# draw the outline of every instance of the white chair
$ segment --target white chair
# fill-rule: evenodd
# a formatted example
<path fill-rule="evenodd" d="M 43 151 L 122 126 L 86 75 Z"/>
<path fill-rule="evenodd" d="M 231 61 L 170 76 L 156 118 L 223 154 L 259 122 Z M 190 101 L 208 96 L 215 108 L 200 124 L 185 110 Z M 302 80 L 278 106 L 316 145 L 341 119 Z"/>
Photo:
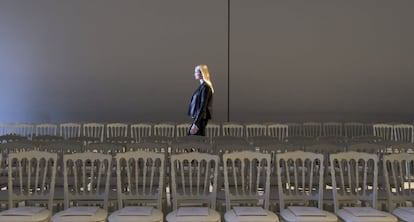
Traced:
<path fill-rule="evenodd" d="M 413 221 L 414 215 L 414 156 L 413 154 L 395 154 L 384 156 L 383 165 L 385 174 L 387 195 L 388 199 L 388 210 L 393 214 L 398 217 L 400 221 Z"/>
<path fill-rule="evenodd" d="M 394 140 L 398 142 L 405 142 L 414 143 L 414 134 L 413 125 L 407 124 L 395 124 L 393 128 L 394 128 Z"/>
<path fill-rule="evenodd" d="M 242 137 L 244 136 L 244 126 L 240 124 L 234 123 L 223 123 L 222 126 L 222 135 L 225 136 Z"/>
<path fill-rule="evenodd" d="M 104 124 L 98 123 L 84 123 L 83 126 L 83 137 L 85 137 L 87 143 L 88 142 L 97 142 L 95 141 L 103 142 L 104 140 Z"/>
<path fill-rule="evenodd" d="M 378 171 L 378 155 L 372 154 L 350 151 L 352 152 L 345 152 L 330 155 L 332 186 L 334 201 L 334 206 L 335 212 L 342 220 L 347 222 L 354 221 L 396 222 L 397 218 L 390 214 L 376 209 L 377 205 Z"/>
<path fill-rule="evenodd" d="M 276 154 L 276 167 L 279 189 L 280 214 L 284 221 L 294 222 L 299 221 L 313 221 L 320 222 L 331 221 L 333 222 L 338 220 L 336 216 L 329 212 L 322 210 L 323 202 L 324 178 L 324 156 L 321 154 L 299 151 Z"/>
<path fill-rule="evenodd" d="M 60 125 L 60 130 L 59 132 L 61 137 L 62 137 L 66 140 L 80 138 L 81 134 L 81 124 L 77 123 L 63 123 L 61 124 Z"/>
<path fill-rule="evenodd" d="M 344 124 L 344 132 L 346 137 L 351 138 L 365 136 L 369 136 L 369 134 L 367 130 L 366 124 L 357 122 L 347 122 L 345 123 Z"/>
<path fill-rule="evenodd" d="M 170 222 L 181 221 L 187 222 L 202 221 L 212 221 L 216 222 L 220 221 L 220 215 L 215 209 L 216 199 L 217 179 L 219 159 L 217 155 L 213 155 L 204 153 L 191 152 L 193 153 L 188 153 L 173 155 L 171 156 L 172 202 L 173 211 L 166 216 L 166 220 Z"/>
<path fill-rule="evenodd" d="M 128 138 L 128 124 L 122 123 L 108 123 L 106 126 L 106 140 L 107 142 L 118 143 L 126 143 L 130 141 L 132 139 Z"/>
<path fill-rule="evenodd" d="M 302 124 L 298 123 L 286 123 L 287 126 L 288 124 L 288 136 L 291 137 L 301 136 L 303 135 L 302 130 Z"/>
<path fill-rule="evenodd" d="M 132 124 L 130 127 L 131 132 L 131 136 L 136 143 L 144 141 L 142 139 L 143 137 L 147 137 L 152 135 L 152 125 L 143 123 L 138 123 L 140 124 Z"/>
<path fill-rule="evenodd" d="M 57 126 L 56 124 L 48 123 L 42 123 L 44 124 L 39 124 L 35 125 L 35 135 L 38 136 L 56 136 L 57 134 Z"/>
<path fill-rule="evenodd" d="M 277 139 L 282 141 L 287 137 L 289 136 L 289 126 L 286 124 L 270 124 L 268 125 L 267 126 L 267 135 L 273 137 L 277 138 Z"/>
<path fill-rule="evenodd" d="M 109 184 L 112 165 L 111 163 L 112 159 L 112 155 L 85 152 L 85 153 L 68 154 L 64 156 L 64 204 L 65 210 L 57 213 L 53 216 L 51 221 L 56 222 L 71 222 L 75 221 L 80 222 L 105 222 L 107 218 L 108 199 L 109 193 Z"/>
<path fill-rule="evenodd" d="M 184 123 L 182 124 L 177 124 L 176 127 L 176 137 L 184 137 L 188 135 L 189 129 L 191 125 L 192 124 Z"/>
<path fill-rule="evenodd" d="M 208 137 L 210 142 L 211 143 L 212 143 L 215 137 L 221 136 L 220 130 L 221 128 L 219 124 L 213 123 L 208 123 L 206 127 L 206 137 Z"/>
<path fill-rule="evenodd" d="M 223 155 L 225 191 L 226 201 L 226 212 L 224 216 L 225 221 L 229 222 L 238 221 L 271 221 L 275 222 L 279 221 L 277 215 L 269 210 L 270 173 L 271 169 L 271 155 L 257 152 L 247 151 L 239 152 L 228 153 Z"/>
<path fill-rule="evenodd" d="M 118 210 L 111 214 L 108 218 L 108 222 L 127 222 L 138 221 L 159 222 L 163 222 L 162 203 L 162 198 L 165 187 L 164 188 L 165 165 L 165 155 L 161 153 L 148 152 L 144 151 L 121 153 L 116 155 L 117 169 L 117 174 Z"/>
<path fill-rule="evenodd" d="M 153 125 L 154 135 L 149 137 L 144 137 L 144 141 L 147 142 L 157 142 L 171 144 L 175 137 L 175 125 L 171 123 L 161 123 Z"/>
<path fill-rule="evenodd" d="M 387 124 L 382 123 L 378 124 L 374 124 L 373 127 L 374 136 L 380 137 L 385 141 L 392 141 L 394 138 L 394 132 L 393 125 L 391 124 Z"/>
<path fill-rule="evenodd" d="M 267 129 L 266 125 L 262 124 L 246 124 L 245 127 L 245 134 L 248 141 L 252 141 L 255 139 L 253 138 L 263 137 L 267 136 Z"/>
<path fill-rule="evenodd" d="M 318 137 L 322 135 L 322 127 L 321 123 L 315 122 L 306 122 L 302 124 L 302 136 L 312 137 L 314 138 Z"/>
<path fill-rule="evenodd" d="M 30 124 L 7 124 L 6 127 L 5 132 L 6 130 L 6 135 L 18 136 L 26 138 L 30 140 L 31 140 L 35 132 L 34 129 L 34 125 Z"/>
<path fill-rule="evenodd" d="M 325 136 L 342 136 L 342 123 L 338 122 L 326 122 L 322 124 L 322 135 Z"/>
<path fill-rule="evenodd" d="M 8 190 L 9 198 L 9 209 L 0 213 L 0 221 L 15 222 L 49 222 L 52 214 L 54 192 L 55 186 L 55 182 L 57 154 L 37 151 L 27 151 L 29 152 L 10 153 L 9 158 L 8 176 L 9 184 Z M 15 207 L 20 203 L 25 203 L 25 206 Z M 47 208 L 43 207 L 46 203 Z"/>

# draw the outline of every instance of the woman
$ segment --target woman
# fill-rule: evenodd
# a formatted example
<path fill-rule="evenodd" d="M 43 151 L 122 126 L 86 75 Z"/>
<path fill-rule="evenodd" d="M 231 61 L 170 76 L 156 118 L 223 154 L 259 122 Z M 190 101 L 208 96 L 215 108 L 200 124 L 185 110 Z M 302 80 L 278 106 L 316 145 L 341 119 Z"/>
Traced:
<path fill-rule="evenodd" d="M 191 126 L 189 130 L 189 135 L 194 135 L 205 136 L 205 129 L 208 121 L 212 116 L 212 99 L 214 91 L 213 86 L 211 82 L 209 73 L 207 65 L 202 64 L 195 67 L 195 74 L 194 72 L 195 79 L 200 81 L 200 85 L 193 94 L 190 104 L 188 115 L 192 117 L 193 121 Z"/>

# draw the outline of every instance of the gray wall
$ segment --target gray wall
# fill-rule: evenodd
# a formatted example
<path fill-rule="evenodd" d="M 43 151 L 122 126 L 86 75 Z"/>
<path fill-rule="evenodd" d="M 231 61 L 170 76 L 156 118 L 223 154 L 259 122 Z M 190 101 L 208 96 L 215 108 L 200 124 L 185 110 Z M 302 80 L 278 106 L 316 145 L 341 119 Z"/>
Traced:
<path fill-rule="evenodd" d="M 54 122 L 77 121 L 133 122 L 146 121 L 189 121 L 186 115 L 189 98 L 198 84 L 193 78 L 194 66 L 200 63 L 208 63 L 215 86 L 214 121 L 227 121 L 228 101 L 231 121 L 348 121 L 411 121 L 414 114 L 414 105 L 410 100 L 413 82 L 414 32 L 412 28 L 414 1 L 369 0 L 361 1 L 300 0 L 230 0 L 230 34 L 227 28 L 227 0 L 121 0 L 117 1 L 95 0 L 36 0 L 0 0 L 0 122 Z M 230 37 L 230 74 L 227 65 L 228 33 Z"/>

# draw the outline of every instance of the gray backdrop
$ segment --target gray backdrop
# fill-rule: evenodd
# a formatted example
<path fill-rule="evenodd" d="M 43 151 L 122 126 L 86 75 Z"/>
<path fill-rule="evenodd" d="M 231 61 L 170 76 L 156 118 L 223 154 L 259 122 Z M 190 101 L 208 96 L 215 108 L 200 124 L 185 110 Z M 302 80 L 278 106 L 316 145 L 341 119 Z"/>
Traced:
<path fill-rule="evenodd" d="M 414 19 L 414 1 L 406 0 L 336 0 L 230 0 L 230 32 L 228 32 L 228 0 L 120 0 L 116 1 L 98 0 L 0 0 L 0 122 L 53 122 L 80 121 L 127 122 L 166 121 L 181 122 L 188 121 L 186 114 L 189 100 L 198 83 L 193 76 L 194 66 L 201 63 L 209 65 L 215 89 L 214 102 L 214 121 L 227 121 L 228 114 L 231 121 L 394 121 L 411 122 L 414 114 L 414 105 L 411 101 L 412 86 L 414 82 L 414 29 L 411 23 Z"/>

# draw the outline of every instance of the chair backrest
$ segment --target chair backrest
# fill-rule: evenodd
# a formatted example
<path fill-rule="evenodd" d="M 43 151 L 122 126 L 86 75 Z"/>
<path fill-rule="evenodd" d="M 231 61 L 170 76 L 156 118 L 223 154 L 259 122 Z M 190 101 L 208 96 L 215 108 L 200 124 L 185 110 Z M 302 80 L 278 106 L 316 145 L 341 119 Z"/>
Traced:
<path fill-rule="evenodd" d="M 325 136 L 342 136 L 342 123 L 338 122 L 324 122 L 322 126 L 322 135 Z"/>
<path fill-rule="evenodd" d="M 139 124 L 132 124 L 130 127 L 131 132 L 131 136 L 135 141 L 136 142 L 142 142 L 142 137 L 147 137 L 152 135 L 152 125 L 150 124 L 141 123 Z"/>
<path fill-rule="evenodd" d="M 209 137 L 211 141 L 215 138 L 213 137 L 221 136 L 220 128 L 221 130 L 221 128 L 219 124 L 213 123 L 208 123 L 206 127 L 206 137 Z"/>
<path fill-rule="evenodd" d="M 388 198 L 388 209 L 391 213 L 396 206 L 412 206 L 414 202 L 414 154 L 400 154 L 396 154 L 388 155 L 384 156 L 383 160 L 383 164 L 385 177 L 385 181 Z"/>
<path fill-rule="evenodd" d="M 302 124 L 302 136 L 314 137 L 314 138 L 318 137 L 322 135 L 322 127 L 321 123 L 315 122 L 306 122 Z"/>
<path fill-rule="evenodd" d="M 202 142 L 178 142 L 176 141 L 172 143 L 171 148 L 171 153 L 174 154 L 189 152 L 211 153 L 213 153 L 212 145 Z"/>
<path fill-rule="evenodd" d="M 30 141 L 35 132 L 34 129 L 34 125 L 30 124 L 7 124 L 6 133 L 7 134 L 11 134 L 28 138 Z"/>
<path fill-rule="evenodd" d="M 356 122 L 348 122 L 344 123 L 344 133 L 346 137 L 351 138 L 365 136 L 369 136 L 366 125 L 364 123 Z"/>
<path fill-rule="evenodd" d="M 177 124 L 176 127 L 176 137 L 184 137 L 188 135 L 189 127 L 190 129 L 190 124 L 186 123 L 181 123 L 183 124 Z"/>
<path fill-rule="evenodd" d="M 414 143 L 414 134 L 413 125 L 407 124 L 395 124 L 394 127 L 394 140 L 400 142 L 407 142 Z"/>
<path fill-rule="evenodd" d="M 371 154 L 351 151 L 349 152 L 344 152 L 330 155 L 331 175 L 335 212 L 345 205 L 356 206 L 361 205 L 370 206 L 376 209 L 378 176 L 378 156 L 375 154 Z"/>
<path fill-rule="evenodd" d="M 222 135 L 225 136 L 243 137 L 244 135 L 244 126 L 240 124 L 234 123 L 223 123 L 222 126 Z"/>
<path fill-rule="evenodd" d="M 52 212 L 57 164 L 57 153 L 52 153 L 37 151 L 28 151 L 26 152 L 10 153 L 8 160 L 9 165 L 8 170 L 8 177 L 9 185 L 8 189 L 9 193 L 9 208 L 13 208 L 15 204 L 21 202 L 30 203 L 42 201 L 46 202 L 50 211 Z"/>
<path fill-rule="evenodd" d="M 57 126 L 56 124 L 48 123 L 44 123 L 40 124 L 36 124 L 35 127 L 35 135 L 38 136 L 56 136 L 57 134 Z"/>
<path fill-rule="evenodd" d="M 60 136 L 64 138 L 66 140 L 73 138 L 79 138 L 81 135 L 81 124 L 79 123 L 64 123 L 60 124 Z"/>
<path fill-rule="evenodd" d="M 110 123 L 106 125 L 106 136 L 107 140 L 111 140 L 109 139 L 116 137 L 121 137 L 126 138 L 128 135 L 128 124 L 122 123 Z"/>
<path fill-rule="evenodd" d="M 262 124 L 246 124 L 245 127 L 245 134 L 247 139 L 250 139 L 256 137 L 260 137 L 267 136 L 267 129 L 266 125 Z"/>
<path fill-rule="evenodd" d="M 85 153 L 68 154 L 64 155 L 64 208 L 66 209 L 75 204 L 79 206 L 86 204 L 101 205 L 106 211 L 108 206 L 109 186 L 112 165 L 111 163 L 112 159 L 111 155 L 96 153 L 85 152 Z"/>
<path fill-rule="evenodd" d="M 158 123 L 160 124 L 156 124 L 153 126 L 154 130 L 154 136 L 159 136 L 173 138 L 175 137 L 175 126 L 174 124 L 166 123 Z"/>
<path fill-rule="evenodd" d="M 115 156 L 117 164 L 117 182 L 118 204 L 119 209 L 132 204 L 141 204 L 153 206 L 161 210 L 162 208 L 162 198 L 164 190 L 165 164 L 165 155 L 161 153 L 148 152 L 144 151 L 136 151 L 134 152 L 119 153 Z"/>
<path fill-rule="evenodd" d="M 274 137 L 280 140 L 285 140 L 283 139 L 289 136 L 289 126 L 286 124 L 270 124 L 268 125 L 267 126 L 267 135 L 273 137 Z"/>
<path fill-rule="evenodd" d="M 217 155 L 208 154 L 204 153 L 192 152 L 190 153 L 185 153 L 173 155 L 171 157 L 171 176 L 172 182 L 171 187 L 172 189 L 173 209 L 177 210 L 182 204 L 195 206 L 206 205 L 215 210 L 217 187 L 217 181 L 219 158 Z"/>
<path fill-rule="evenodd" d="M 324 187 L 323 179 L 324 175 L 324 155 L 309 152 L 297 151 L 295 152 L 289 152 L 276 154 L 276 167 L 278 182 L 280 207 L 280 211 L 284 210 L 286 205 L 297 205 L 316 206 L 322 210 L 323 191 Z"/>
<path fill-rule="evenodd" d="M 239 152 L 227 153 L 223 155 L 224 181 L 225 183 L 226 207 L 227 211 L 231 209 L 232 206 L 237 205 L 247 205 L 262 206 L 266 211 L 269 207 L 270 178 L 271 166 L 271 155 L 252 151 Z"/>
<path fill-rule="evenodd" d="M 382 123 L 378 124 L 374 124 L 373 127 L 374 136 L 376 136 L 380 137 L 385 141 L 392 141 L 394 137 L 393 135 L 394 133 L 393 125 L 391 124 L 387 124 Z"/>
<path fill-rule="evenodd" d="M 92 143 L 85 145 L 85 150 L 88 152 L 95 152 L 99 153 L 115 155 L 117 153 L 124 152 L 124 146 L 120 144 L 116 143 Z"/>
<path fill-rule="evenodd" d="M 288 136 L 291 137 L 301 136 L 303 135 L 302 130 L 302 124 L 300 123 L 286 123 L 287 126 L 288 124 Z"/>
<path fill-rule="evenodd" d="M 104 124 L 98 123 L 84 123 L 83 126 L 83 136 L 86 137 L 91 138 L 94 140 L 98 140 L 101 142 L 105 141 L 104 140 Z"/>

